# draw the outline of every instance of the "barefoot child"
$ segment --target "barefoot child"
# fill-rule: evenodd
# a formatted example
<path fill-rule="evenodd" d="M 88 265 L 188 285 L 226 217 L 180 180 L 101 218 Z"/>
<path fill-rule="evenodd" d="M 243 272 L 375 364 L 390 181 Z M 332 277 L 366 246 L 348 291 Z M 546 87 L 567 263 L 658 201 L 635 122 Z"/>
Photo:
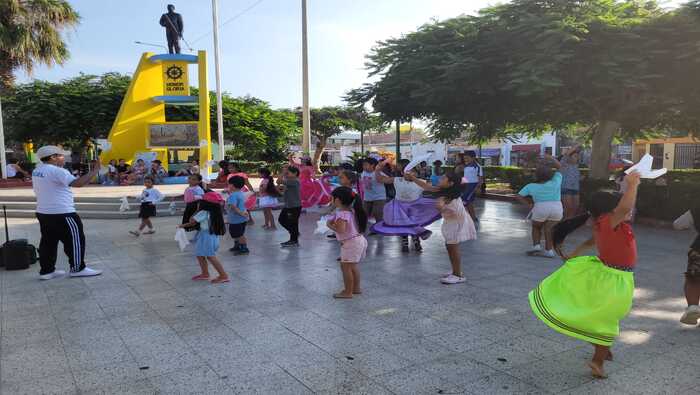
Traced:
<path fill-rule="evenodd" d="M 269 230 L 276 230 L 275 220 L 272 212 L 273 208 L 278 207 L 279 203 L 278 199 L 281 195 L 275 186 L 274 180 L 269 169 L 265 168 L 259 169 L 259 173 L 262 178 L 259 187 L 259 205 L 263 210 L 265 221 L 263 228 Z"/>
<path fill-rule="evenodd" d="M 183 196 L 185 204 L 186 204 L 181 223 L 184 224 L 189 223 L 192 216 L 198 209 L 199 202 L 202 198 L 205 192 L 204 186 L 202 180 L 202 176 L 199 174 L 193 174 L 188 177 L 188 183 L 190 185 L 186 189 Z M 185 229 L 188 231 L 192 231 L 197 230 L 196 227 Z"/>
<path fill-rule="evenodd" d="M 566 220 L 556 225 L 553 230 L 553 241 L 555 249 L 565 261 L 564 265 L 546 278 L 529 295 L 530 306 L 538 318 L 553 329 L 561 333 L 593 344 L 595 351 L 589 366 L 594 378 L 605 378 L 604 361 L 613 359 L 610 347 L 619 332 L 619 321 L 627 315 L 631 307 L 634 289 L 634 277 L 633 272 L 637 258 L 636 241 L 628 220 L 635 203 L 640 176 L 635 172 L 628 175 L 629 188 L 622 197 L 614 192 L 599 191 L 593 194 L 589 207 L 589 213 Z M 589 218 L 593 218 L 593 237 L 567 255 L 562 252 L 562 245 L 567 235 L 585 224 Z M 579 256 L 584 250 L 597 246 L 598 256 Z"/>
<path fill-rule="evenodd" d="M 337 209 L 334 217 L 327 222 L 327 226 L 336 233 L 337 240 L 341 243 L 341 252 L 340 263 L 343 276 L 344 288 L 341 292 L 334 294 L 334 298 L 349 299 L 355 294 L 361 294 L 360 273 L 357 264 L 364 258 L 367 246 L 367 241 L 363 235 L 367 225 L 367 216 L 362 207 L 362 202 L 357 193 L 353 192 L 350 188 L 341 186 L 332 191 L 333 203 Z"/>
<path fill-rule="evenodd" d="M 466 280 L 461 269 L 461 260 L 459 247 L 460 243 L 478 238 L 473 220 L 465 208 L 461 199 L 462 193 L 461 174 L 449 172 L 440 177 L 437 186 L 433 186 L 427 182 L 410 174 L 406 176 L 426 191 L 434 192 L 437 197 L 436 205 L 443 218 L 443 223 L 441 229 L 452 267 L 452 272 L 444 276 L 440 281 L 444 284 L 453 284 L 464 283 Z"/>
<path fill-rule="evenodd" d="M 229 250 L 236 255 L 246 255 L 250 252 L 247 246 L 247 241 L 245 237 L 245 233 L 246 225 L 249 220 L 250 215 L 246 208 L 245 201 L 246 201 L 245 194 L 241 191 L 245 186 L 245 178 L 238 176 L 234 176 L 228 179 L 229 188 L 231 192 L 227 201 L 228 209 L 228 216 L 229 232 L 235 243 L 233 247 Z"/>
<path fill-rule="evenodd" d="M 156 204 L 163 200 L 164 196 L 161 192 L 154 188 L 154 180 L 150 177 L 144 177 L 144 184 L 145 188 L 140 197 L 141 204 L 138 217 L 142 220 L 138 229 L 139 230 L 130 231 L 131 234 L 138 237 L 145 228 L 148 227 L 147 231 L 143 232 L 143 234 L 154 234 L 155 232 L 150 218 L 156 216 Z"/>
<path fill-rule="evenodd" d="M 684 291 L 688 307 L 680 319 L 680 322 L 687 325 L 697 325 L 700 318 L 700 235 L 698 235 L 690 247 L 688 254 L 687 270 L 685 273 L 685 280 Z M 689 229 L 694 226 L 695 230 L 700 234 L 700 205 L 695 208 L 687 211 L 673 223 L 674 229 L 681 230 Z"/>
<path fill-rule="evenodd" d="M 179 225 L 180 228 L 188 228 L 196 226 L 198 224 L 200 228 L 195 239 L 195 253 L 201 270 L 200 274 L 193 277 L 192 280 L 209 280 L 208 262 L 212 264 L 219 275 L 211 281 L 213 284 L 230 282 L 229 277 L 220 262 L 216 256 L 219 246 L 219 236 L 225 235 L 225 229 L 222 209 L 223 199 L 220 194 L 213 192 L 207 192 L 199 202 L 199 209 L 192 217 L 189 223 Z"/>

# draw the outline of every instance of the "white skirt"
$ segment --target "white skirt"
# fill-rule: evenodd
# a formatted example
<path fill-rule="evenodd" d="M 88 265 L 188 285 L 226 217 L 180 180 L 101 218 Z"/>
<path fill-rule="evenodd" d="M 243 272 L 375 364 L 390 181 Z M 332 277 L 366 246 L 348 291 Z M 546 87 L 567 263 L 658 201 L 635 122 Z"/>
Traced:
<path fill-rule="evenodd" d="M 264 208 L 272 208 L 277 207 L 280 205 L 278 200 L 276 197 L 268 196 L 264 196 L 259 198 L 259 207 Z"/>

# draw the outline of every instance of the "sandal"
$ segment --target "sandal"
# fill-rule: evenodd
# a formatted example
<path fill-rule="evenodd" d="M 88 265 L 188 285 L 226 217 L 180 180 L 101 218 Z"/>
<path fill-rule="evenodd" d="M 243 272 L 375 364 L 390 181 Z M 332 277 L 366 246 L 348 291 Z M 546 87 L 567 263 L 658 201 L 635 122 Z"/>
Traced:
<path fill-rule="evenodd" d="M 227 283 L 231 282 L 229 277 L 221 278 L 222 277 L 218 277 L 212 280 L 211 281 L 212 284 Z"/>
<path fill-rule="evenodd" d="M 198 281 L 205 280 L 209 280 L 209 275 L 205 275 L 201 274 L 199 275 L 195 275 L 197 276 L 192 277 L 192 280 Z"/>
<path fill-rule="evenodd" d="M 337 294 L 333 294 L 333 298 L 338 299 L 352 299 L 352 295 L 345 295 L 341 293 L 335 293 Z"/>

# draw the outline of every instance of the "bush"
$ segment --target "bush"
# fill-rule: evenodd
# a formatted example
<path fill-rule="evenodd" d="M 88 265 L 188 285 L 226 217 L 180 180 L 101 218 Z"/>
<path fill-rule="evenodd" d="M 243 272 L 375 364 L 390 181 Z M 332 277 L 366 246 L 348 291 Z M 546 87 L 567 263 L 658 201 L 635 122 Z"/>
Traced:
<path fill-rule="evenodd" d="M 637 204 L 637 212 L 639 216 L 669 221 L 673 220 L 690 208 L 697 205 L 700 194 L 700 170 L 671 170 L 665 176 L 655 180 L 643 180 L 640 186 Z M 515 193 L 528 183 L 534 181 L 534 169 L 511 167 L 488 166 L 484 168 L 486 183 L 501 183 L 510 185 L 511 190 Z M 581 197 L 583 203 L 595 191 L 602 189 L 618 189 L 614 181 L 588 179 L 588 169 L 581 169 L 582 180 L 581 185 Z"/>

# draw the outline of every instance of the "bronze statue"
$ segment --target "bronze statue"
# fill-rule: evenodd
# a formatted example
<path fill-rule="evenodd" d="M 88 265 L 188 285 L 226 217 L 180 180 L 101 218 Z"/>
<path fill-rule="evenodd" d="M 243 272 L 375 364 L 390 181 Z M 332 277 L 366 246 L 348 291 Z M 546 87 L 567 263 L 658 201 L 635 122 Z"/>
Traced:
<path fill-rule="evenodd" d="M 180 49 L 179 40 L 181 39 L 184 28 L 183 20 L 181 15 L 174 12 L 176 7 L 170 3 L 167 7 L 168 12 L 162 15 L 160 19 L 160 25 L 166 29 L 166 35 L 169 53 L 171 54 L 175 53 L 180 54 Z"/>

